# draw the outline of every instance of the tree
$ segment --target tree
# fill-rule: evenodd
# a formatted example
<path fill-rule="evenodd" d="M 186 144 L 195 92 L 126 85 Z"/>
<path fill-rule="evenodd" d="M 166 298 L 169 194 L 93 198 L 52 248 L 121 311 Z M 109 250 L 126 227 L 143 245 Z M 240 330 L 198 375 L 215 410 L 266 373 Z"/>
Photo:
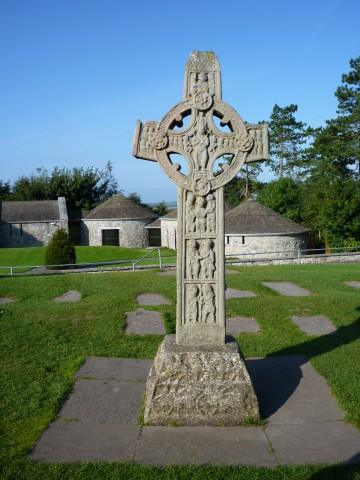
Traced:
<path fill-rule="evenodd" d="M 163 201 L 160 202 L 154 206 L 153 205 L 152 211 L 160 217 L 166 215 L 169 211 L 169 210 L 165 202 Z"/>
<path fill-rule="evenodd" d="M 66 230 L 60 227 L 53 235 L 46 248 L 45 255 L 45 265 L 49 266 L 54 265 L 58 265 L 75 264 L 76 260 L 75 249 L 71 242 L 70 238 Z"/>
<path fill-rule="evenodd" d="M 275 104 L 270 117 L 269 128 L 269 136 L 271 160 L 267 163 L 280 179 L 286 174 L 292 173 L 296 168 L 301 166 L 301 161 L 302 145 L 306 144 L 307 139 L 313 132 L 312 128 L 307 127 L 305 123 L 296 120 L 295 115 L 298 109 L 298 105 L 292 104 L 282 107 Z"/>
<path fill-rule="evenodd" d="M 266 184 L 257 194 L 257 200 L 264 205 L 274 210 L 292 220 L 299 223 L 303 222 L 302 207 L 302 202 L 303 186 L 300 182 L 290 178 L 284 177 Z"/>
<path fill-rule="evenodd" d="M 242 167 L 238 175 L 225 185 L 224 194 L 225 201 L 231 206 L 235 207 L 242 201 L 251 197 L 251 196 L 256 190 L 260 188 L 260 182 L 258 182 L 257 178 L 262 169 L 261 164 L 256 162 L 245 163 Z M 223 158 L 224 162 L 219 164 L 220 170 L 224 163 L 230 164 L 232 160 L 232 156 L 225 155 Z M 221 169 L 220 171 L 217 173 L 221 173 Z"/>
<path fill-rule="evenodd" d="M 0 200 L 10 200 L 12 197 L 11 186 L 9 181 L 5 182 L 0 180 Z"/>
<path fill-rule="evenodd" d="M 306 221 L 326 244 L 339 244 L 350 238 L 360 240 L 360 113 L 360 57 L 350 60 L 350 73 L 342 75 L 342 84 L 335 92 L 338 102 L 337 117 L 327 121 L 325 126 L 317 131 L 312 145 L 307 152 L 307 157 L 310 165 L 309 174 L 305 184 L 307 194 L 304 198 L 304 213 Z"/>
<path fill-rule="evenodd" d="M 116 181 L 113 176 L 111 163 L 109 161 L 103 170 L 99 170 L 92 167 L 85 168 L 73 167 L 72 169 L 55 167 L 49 175 L 48 170 L 41 168 L 37 169 L 35 174 L 20 177 L 15 183 L 13 189 L 13 196 L 15 200 L 46 200 L 55 199 L 60 196 L 65 197 L 69 206 L 78 208 L 91 209 L 114 194 L 118 192 L 118 186 Z"/>

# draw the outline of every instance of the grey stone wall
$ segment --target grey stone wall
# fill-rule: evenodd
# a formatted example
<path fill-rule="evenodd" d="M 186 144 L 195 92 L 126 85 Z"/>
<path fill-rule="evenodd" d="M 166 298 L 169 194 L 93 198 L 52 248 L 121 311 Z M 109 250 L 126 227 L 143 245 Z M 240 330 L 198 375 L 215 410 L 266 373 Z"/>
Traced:
<path fill-rule="evenodd" d="M 298 249 L 307 249 L 307 234 L 295 234 L 291 235 L 261 235 L 255 236 L 243 235 L 225 235 L 225 255 L 237 255 L 242 254 L 241 257 L 244 260 L 261 259 L 261 253 L 266 252 L 281 252 L 279 253 L 264 253 L 262 258 L 283 258 L 292 257 L 297 254 Z M 251 255 L 253 253 L 256 255 Z"/>
<path fill-rule="evenodd" d="M 44 222 L 12 223 L 14 224 L 4 223 L 0 223 L 0 247 L 16 247 L 39 246 L 47 245 L 53 234 L 57 230 L 61 227 L 65 227 L 61 221 L 55 221 L 51 222 Z"/>
<path fill-rule="evenodd" d="M 177 220 L 175 219 L 161 219 L 161 246 L 173 249 L 176 249 L 176 244 L 177 224 Z"/>
<path fill-rule="evenodd" d="M 148 239 L 148 231 L 143 227 L 154 219 L 136 220 L 91 220 L 83 219 L 81 227 L 81 236 L 83 245 L 98 246 L 102 246 L 102 229 L 119 229 L 119 240 L 120 246 L 136 248 L 141 248 L 148 247 L 149 242 Z"/>

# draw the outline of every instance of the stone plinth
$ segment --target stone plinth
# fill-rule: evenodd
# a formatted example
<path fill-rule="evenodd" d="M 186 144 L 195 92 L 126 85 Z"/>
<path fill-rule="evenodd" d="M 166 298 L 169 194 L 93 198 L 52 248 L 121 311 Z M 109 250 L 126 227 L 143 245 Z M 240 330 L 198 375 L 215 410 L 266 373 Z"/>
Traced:
<path fill-rule="evenodd" d="M 147 382 L 147 390 L 144 418 L 146 424 L 151 425 L 238 425 L 259 419 L 259 409 L 257 399 L 246 367 L 237 343 L 231 336 L 223 346 L 185 346 L 176 344 L 174 335 L 167 335 L 160 346 L 149 374 Z"/>

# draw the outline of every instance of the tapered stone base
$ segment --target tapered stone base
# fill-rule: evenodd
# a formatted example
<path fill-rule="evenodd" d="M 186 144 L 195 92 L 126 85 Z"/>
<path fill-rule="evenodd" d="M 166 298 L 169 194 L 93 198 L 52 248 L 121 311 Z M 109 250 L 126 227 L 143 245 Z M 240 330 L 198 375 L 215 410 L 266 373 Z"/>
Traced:
<path fill-rule="evenodd" d="M 175 335 L 167 335 L 159 348 L 147 380 L 144 420 L 147 425 L 238 425 L 259 419 L 259 409 L 257 399 L 247 370 L 236 341 L 231 338 L 224 346 L 184 346 L 175 344 Z"/>

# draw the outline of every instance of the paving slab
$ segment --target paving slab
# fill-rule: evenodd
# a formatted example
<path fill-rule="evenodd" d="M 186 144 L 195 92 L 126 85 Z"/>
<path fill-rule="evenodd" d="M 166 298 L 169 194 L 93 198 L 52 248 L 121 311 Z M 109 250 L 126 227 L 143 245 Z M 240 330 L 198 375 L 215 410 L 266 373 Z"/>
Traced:
<path fill-rule="evenodd" d="M 256 297 L 256 295 L 254 292 L 245 290 L 239 290 L 231 288 L 227 288 L 225 291 L 225 299 L 238 298 L 245 298 Z"/>
<path fill-rule="evenodd" d="M 140 308 L 135 311 L 126 313 L 126 324 L 125 329 L 126 333 L 131 334 L 143 335 L 152 334 L 156 334 L 163 335 L 166 333 L 164 325 L 161 317 L 161 313 L 156 311 L 151 311 L 145 310 Z"/>
<path fill-rule="evenodd" d="M 137 297 L 137 303 L 141 305 L 149 306 L 170 305 L 170 301 L 166 299 L 166 298 L 159 294 L 149 293 L 145 293 L 147 294 L 142 294 Z"/>
<path fill-rule="evenodd" d="M 60 411 L 59 417 L 65 420 L 75 420 L 88 423 L 136 424 L 139 415 L 144 387 L 143 382 L 123 382 L 115 380 L 96 380 L 90 379 L 76 382 L 72 393 Z"/>
<path fill-rule="evenodd" d="M 326 316 L 322 315 L 316 315 L 314 316 L 290 316 L 291 320 L 305 333 L 311 335 L 322 335 L 331 333 L 337 330 L 336 328 Z"/>
<path fill-rule="evenodd" d="M 307 296 L 311 295 L 311 292 L 290 282 L 261 282 L 263 285 L 271 289 L 284 296 Z"/>
<path fill-rule="evenodd" d="M 225 274 L 228 275 L 232 275 L 239 274 L 239 271 L 230 269 L 225 269 Z"/>
<path fill-rule="evenodd" d="M 140 428 L 137 426 L 104 424 L 96 423 L 92 424 L 79 422 L 68 423 L 57 421 L 51 425 L 43 434 L 30 455 L 31 459 L 35 461 L 47 463 L 95 461 L 112 461 L 115 459 L 119 461 L 132 461 Z"/>
<path fill-rule="evenodd" d="M 7 304 L 12 303 L 16 301 L 16 299 L 11 297 L 0 297 L 0 304 Z"/>
<path fill-rule="evenodd" d="M 146 382 L 150 368 L 153 362 L 152 360 L 119 358 L 105 357 L 88 357 L 85 362 L 76 374 L 76 378 L 80 379 L 82 378 L 104 380 L 104 379 L 113 380 L 140 382 Z"/>
<path fill-rule="evenodd" d="M 176 276 L 176 269 L 171 269 L 173 270 L 167 270 L 156 273 L 160 276 Z"/>
<path fill-rule="evenodd" d="M 303 355 L 294 355 L 257 359 L 248 359 L 246 363 L 257 394 L 265 426 L 237 427 L 139 427 L 137 423 L 148 371 L 153 362 L 147 360 L 89 357 L 78 372 L 73 390 L 56 419 L 42 435 L 33 450 L 31 459 L 41 462 L 124 461 L 155 465 L 180 464 L 214 464 L 271 466 L 276 464 L 313 463 L 344 461 L 360 462 L 360 433 L 353 427 L 343 421 L 344 414 L 337 406 L 324 379 L 318 374 Z"/>
<path fill-rule="evenodd" d="M 348 282 L 344 282 L 349 286 L 350 286 L 354 288 L 360 288 L 360 281 L 346 281 Z"/>
<path fill-rule="evenodd" d="M 81 299 L 81 293 L 75 290 L 71 290 L 64 293 L 64 294 L 53 299 L 53 301 L 58 302 L 68 302 L 72 303 L 75 302 L 79 302 Z"/>
<path fill-rule="evenodd" d="M 270 450 L 269 445 L 262 429 L 257 427 L 144 427 L 138 445 L 135 461 L 142 464 L 159 465 L 210 464 L 224 464 L 228 465 L 235 464 L 265 466 L 272 466 L 277 464 L 274 454 Z"/>
<path fill-rule="evenodd" d="M 231 317 L 226 319 L 226 333 L 230 335 L 237 335 L 241 333 L 257 333 L 260 329 L 258 324 L 254 317 L 248 317 L 237 316 Z"/>
<path fill-rule="evenodd" d="M 349 424 L 342 422 L 315 422 L 310 424 L 282 425 L 270 426 L 265 429 L 272 446 L 280 463 L 285 465 L 290 464 L 311 464 L 330 463 L 354 461 L 354 456 L 358 455 L 360 450 L 360 434 L 354 427 Z M 356 462 L 360 462 L 359 457 Z"/>

